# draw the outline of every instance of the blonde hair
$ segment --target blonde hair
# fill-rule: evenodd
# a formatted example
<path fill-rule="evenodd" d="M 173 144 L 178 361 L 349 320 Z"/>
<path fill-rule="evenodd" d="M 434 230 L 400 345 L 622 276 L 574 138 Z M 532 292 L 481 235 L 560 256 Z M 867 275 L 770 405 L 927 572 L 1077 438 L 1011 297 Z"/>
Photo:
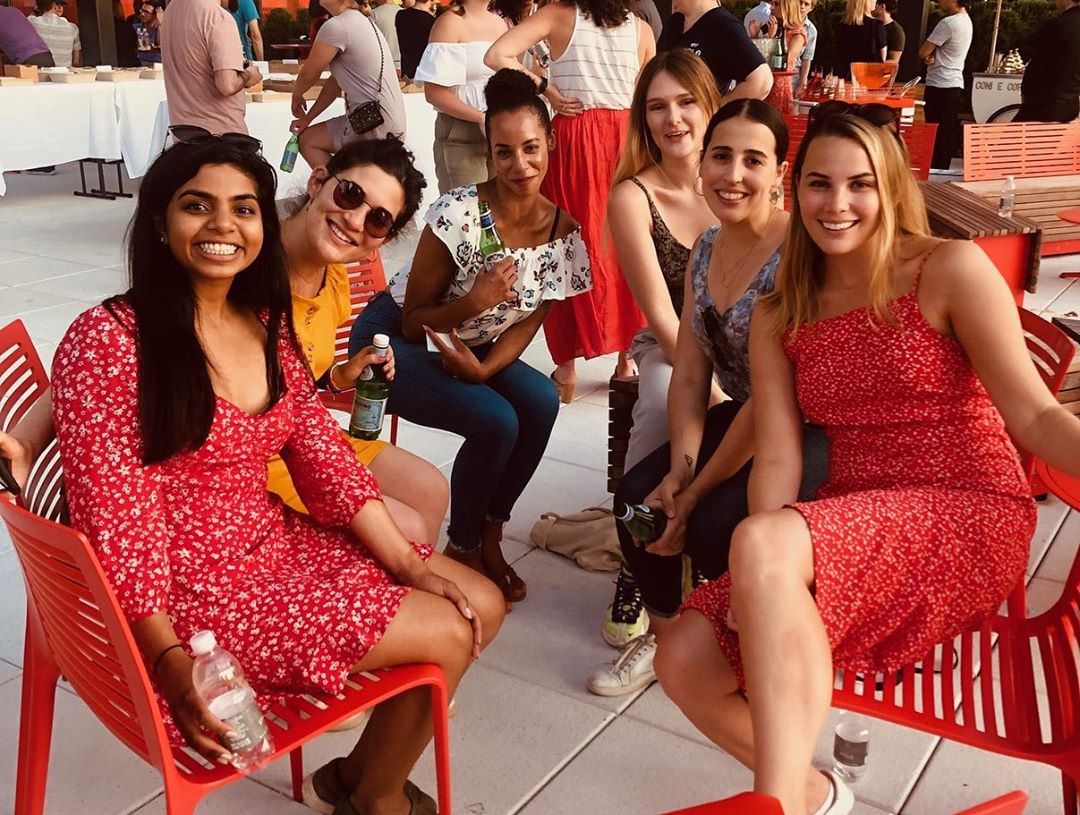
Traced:
<path fill-rule="evenodd" d="M 793 29 L 803 25 L 805 21 L 802 11 L 800 0 L 780 0 L 780 7 L 781 15 L 785 28 Z"/>
<path fill-rule="evenodd" d="M 865 18 L 868 14 L 869 5 L 868 0 L 846 0 L 846 4 L 843 16 L 843 23 L 853 25 L 862 25 Z"/>
<path fill-rule="evenodd" d="M 647 104 L 649 87 L 654 79 L 662 72 L 667 72 L 690 94 L 703 109 L 706 120 L 712 117 L 720 103 L 720 95 L 712 73 L 702 59 L 686 49 L 678 48 L 654 56 L 643 68 L 636 84 L 630 112 L 630 121 L 625 141 L 614 175 L 612 187 L 661 161 L 661 153 L 649 131 L 647 120 Z"/>
<path fill-rule="evenodd" d="M 813 126 L 801 145 L 793 167 L 792 214 L 774 291 L 761 301 L 772 314 L 774 332 L 779 334 L 811 321 L 817 316 L 819 291 L 823 281 L 823 253 L 810 236 L 803 222 L 799 200 L 799 186 L 809 146 L 817 138 L 831 136 L 852 140 L 865 151 L 876 179 L 880 206 L 878 222 L 868 240 L 871 244 L 867 287 L 869 316 L 879 322 L 896 323 L 889 307 L 893 269 L 900 240 L 909 237 L 925 237 L 930 234 L 924 199 L 912 174 L 906 148 L 890 129 L 847 114 L 829 116 Z"/>

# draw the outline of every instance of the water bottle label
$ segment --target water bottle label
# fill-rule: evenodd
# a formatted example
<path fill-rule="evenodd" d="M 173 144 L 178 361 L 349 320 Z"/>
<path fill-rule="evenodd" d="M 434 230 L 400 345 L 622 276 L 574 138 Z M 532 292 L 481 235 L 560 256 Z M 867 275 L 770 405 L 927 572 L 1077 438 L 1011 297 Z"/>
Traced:
<path fill-rule="evenodd" d="M 868 750 L 868 741 L 852 742 L 838 734 L 834 735 L 834 757 L 837 762 L 849 767 L 862 767 L 866 765 Z"/>
<path fill-rule="evenodd" d="M 379 432 L 382 427 L 387 399 L 372 399 L 356 395 L 350 430 L 350 434 Z"/>
<path fill-rule="evenodd" d="M 222 721 L 235 733 L 235 737 L 226 739 L 226 745 L 232 753 L 244 753 L 258 747 L 267 736 L 267 726 L 265 720 L 256 704 L 252 701 L 233 716 Z"/>

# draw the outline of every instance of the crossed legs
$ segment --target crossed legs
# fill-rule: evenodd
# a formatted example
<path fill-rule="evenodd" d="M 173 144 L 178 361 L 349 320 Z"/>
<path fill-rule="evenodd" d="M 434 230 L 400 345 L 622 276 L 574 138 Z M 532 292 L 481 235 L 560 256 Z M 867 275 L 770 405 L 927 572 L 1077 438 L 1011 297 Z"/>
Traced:
<path fill-rule="evenodd" d="M 735 674 L 718 645 L 711 621 L 693 609 L 683 614 L 660 643 L 655 661 L 656 673 L 667 694 L 704 734 L 755 773 L 755 790 L 779 798 L 787 815 L 813 813 L 828 795 L 828 779 L 811 767 L 812 752 L 832 698 L 831 649 L 811 591 L 814 577 L 813 551 L 807 525 L 797 510 L 783 509 L 746 518 L 734 531 L 730 556 L 731 607 L 738 633 L 747 694 L 740 692 Z"/>

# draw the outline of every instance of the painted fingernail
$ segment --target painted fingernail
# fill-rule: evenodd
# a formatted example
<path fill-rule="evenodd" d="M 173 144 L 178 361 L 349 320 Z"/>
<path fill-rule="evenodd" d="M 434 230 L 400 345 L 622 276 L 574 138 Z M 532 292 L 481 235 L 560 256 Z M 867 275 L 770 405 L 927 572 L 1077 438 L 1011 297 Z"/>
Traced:
<path fill-rule="evenodd" d="M 472 608 L 466 607 L 465 610 L 465 614 L 466 618 L 470 620 L 473 619 L 473 613 L 471 609 Z"/>

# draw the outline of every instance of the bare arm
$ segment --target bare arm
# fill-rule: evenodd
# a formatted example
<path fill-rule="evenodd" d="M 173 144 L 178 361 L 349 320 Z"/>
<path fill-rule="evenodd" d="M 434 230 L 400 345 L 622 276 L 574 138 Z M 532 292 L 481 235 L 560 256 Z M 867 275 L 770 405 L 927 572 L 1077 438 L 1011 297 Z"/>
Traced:
<path fill-rule="evenodd" d="M 620 267 L 637 304 L 645 314 L 649 327 L 671 365 L 676 358 L 676 347 L 679 323 L 650 235 L 651 214 L 644 193 L 628 180 L 617 185 L 610 195 L 607 214 Z"/>
<path fill-rule="evenodd" d="M 483 125 L 484 119 L 484 113 L 466 103 L 457 97 L 449 87 L 429 82 L 424 82 L 424 92 L 426 101 L 438 111 L 458 119 Z"/>
<path fill-rule="evenodd" d="M 557 4 L 550 4 L 540 9 L 517 25 L 514 26 L 494 42 L 485 54 L 484 61 L 489 68 L 496 71 L 502 68 L 510 68 L 530 73 L 519 59 L 519 55 L 523 54 L 539 42 L 549 37 L 554 30 L 558 11 Z"/>
<path fill-rule="evenodd" d="M 294 84 L 293 99 L 302 98 L 305 93 L 318 82 L 323 72 L 329 69 L 330 62 L 339 54 L 339 49 L 331 45 L 316 42 L 312 47 L 307 59 L 303 63 Z"/>
<path fill-rule="evenodd" d="M 264 59 L 264 45 L 258 20 L 251 20 L 248 25 L 248 32 L 253 54 L 255 59 L 261 61 Z"/>
<path fill-rule="evenodd" d="M 502 333 L 481 365 L 485 381 L 518 359 L 536 336 L 550 307 L 550 301 L 545 301 L 528 317 L 512 326 Z"/>
<path fill-rule="evenodd" d="M 303 117 L 306 126 L 308 125 L 333 103 L 341 94 L 340 87 L 334 78 L 331 77 L 325 80 L 318 97 Z"/>
<path fill-rule="evenodd" d="M 52 392 L 50 388 L 43 393 L 19 422 L 6 433 L 0 431 L 0 457 L 8 459 L 11 463 L 12 474 L 21 487 L 25 487 L 32 464 L 55 436 L 52 415 Z"/>
<path fill-rule="evenodd" d="M 1032 362 L 1024 341 L 1016 305 L 1003 280 L 982 250 L 972 243 L 956 241 L 941 247 L 927 263 L 924 280 L 944 291 L 946 316 L 952 329 L 1005 421 L 1007 427 L 1019 446 L 1055 468 L 1074 476 L 1080 476 L 1080 422 L 1063 407 L 1047 389 Z"/>
<path fill-rule="evenodd" d="M 73 51 L 73 56 L 72 63 L 74 67 L 82 67 L 82 49 L 77 49 Z"/>
<path fill-rule="evenodd" d="M 422 233 L 413 259 L 412 268 L 408 279 L 402 318 L 402 333 L 409 341 L 416 342 L 423 340 L 425 324 L 437 332 L 447 332 L 494 304 L 484 305 L 475 302 L 476 287 L 465 297 L 445 303 L 440 302 L 447 291 L 457 268 L 446 246 L 431 232 L 431 227 L 427 225 Z"/>
<path fill-rule="evenodd" d="M 215 87 L 220 95 L 227 97 L 232 96 L 243 91 L 245 84 L 246 72 L 240 72 L 230 69 L 214 71 L 213 75 Z"/>
<path fill-rule="evenodd" d="M 806 37 L 801 34 L 795 34 L 788 45 L 786 69 L 789 71 L 793 71 L 796 63 L 802 50 L 806 44 Z"/>
<path fill-rule="evenodd" d="M 768 95 L 772 88 L 773 82 L 772 72 L 767 64 L 762 64 L 757 67 L 740 82 L 736 84 L 730 93 L 722 98 L 724 103 L 741 98 L 748 98 L 765 99 Z"/>
<path fill-rule="evenodd" d="M 929 40 L 927 40 L 920 46 L 918 54 L 920 58 L 923 62 L 928 64 L 932 62 L 934 53 L 937 49 L 937 45 Z"/>
<path fill-rule="evenodd" d="M 780 337 L 772 333 L 770 316 L 760 304 L 755 307 L 750 330 L 750 352 L 751 374 L 754 390 L 753 404 L 755 451 L 748 492 L 748 502 L 750 514 L 778 509 L 797 499 L 802 472 L 802 446 L 803 424 L 795 393 L 793 369 L 783 350 Z"/>
<path fill-rule="evenodd" d="M 636 20 L 638 44 L 639 76 L 641 69 L 656 55 L 656 42 L 651 29 L 647 23 L 638 17 Z"/>
<path fill-rule="evenodd" d="M 799 87 L 800 91 L 804 91 L 807 86 L 812 64 L 812 60 L 803 58 L 800 68 L 800 72 Z"/>

